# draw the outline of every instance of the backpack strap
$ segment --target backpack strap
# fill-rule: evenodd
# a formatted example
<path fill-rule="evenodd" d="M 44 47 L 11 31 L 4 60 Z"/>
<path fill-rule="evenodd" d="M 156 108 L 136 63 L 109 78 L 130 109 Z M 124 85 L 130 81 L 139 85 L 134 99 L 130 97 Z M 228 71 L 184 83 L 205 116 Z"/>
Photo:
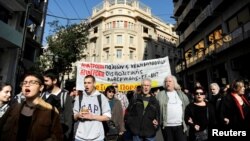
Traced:
<path fill-rule="evenodd" d="M 81 93 L 78 97 L 79 99 L 79 113 L 81 108 L 81 103 L 83 96 Z"/>
<path fill-rule="evenodd" d="M 103 116 L 102 109 L 102 105 L 101 94 L 97 96 L 98 101 L 100 109 L 101 116 L 102 114 Z"/>
<path fill-rule="evenodd" d="M 64 109 L 64 105 L 65 105 L 68 91 L 67 91 L 63 89 L 62 89 L 60 97 L 60 100 L 61 108 Z"/>

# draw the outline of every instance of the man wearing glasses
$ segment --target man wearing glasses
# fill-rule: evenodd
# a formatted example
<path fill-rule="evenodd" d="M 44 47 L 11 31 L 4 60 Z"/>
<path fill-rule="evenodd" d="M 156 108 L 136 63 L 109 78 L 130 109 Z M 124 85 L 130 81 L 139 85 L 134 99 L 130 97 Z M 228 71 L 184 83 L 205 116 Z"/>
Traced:
<path fill-rule="evenodd" d="M 112 86 L 116 87 L 115 88 L 115 98 L 119 99 L 121 102 L 123 110 L 123 114 L 125 114 L 125 110 L 126 110 L 129 104 L 129 102 L 126 95 L 119 92 L 118 89 L 118 83 L 114 83 L 116 82 L 112 83 Z"/>

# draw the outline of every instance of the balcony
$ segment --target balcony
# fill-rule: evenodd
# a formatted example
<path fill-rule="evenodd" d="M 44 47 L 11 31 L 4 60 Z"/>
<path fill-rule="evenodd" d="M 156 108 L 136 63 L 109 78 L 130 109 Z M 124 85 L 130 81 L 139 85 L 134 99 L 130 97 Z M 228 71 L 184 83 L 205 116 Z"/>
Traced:
<path fill-rule="evenodd" d="M 143 38 L 152 39 L 152 35 L 151 35 L 147 33 L 143 33 L 142 36 Z"/>
<path fill-rule="evenodd" d="M 189 25 L 189 27 L 185 30 L 184 34 L 185 38 L 186 38 L 192 34 L 196 29 L 196 26 L 194 21 L 193 23 Z"/>
<path fill-rule="evenodd" d="M 195 23 L 198 28 L 201 24 L 202 26 L 202 22 L 203 23 L 207 20 L 205 19 L 209 19 L 207 18 L 212 15 L 211 8 L 211 7 L 209 4 L 200 14 L 200 16 L 199 14 L 195 20 Z"/>
<path fill-rule="evenodd" d="M 43 11 L 39 11 L 38 9 L 33 8 L 30 10 L 30 14 L 35 20 L 36 18 L 36 21 L 40 23 L 43 19 L 42 20 L 43 16 Z"/>
<path fill-rule="evenodd" d="M 211 5 L 211 7 L 212 11 L 216 11 L 218 9 L 216 8 L 220 8 L 219 7 L 223 2 L 225 0 L 212 0 Z"/>
<path fill-rule="evenodd" d="M 188 0 L 179 0 L 174 7 L 175 7 L 174 10 L 173 14 L 174 12 L 174 16 L 178 16 L 181 15 L 181 14 L 183 11 L 186 5 L 186 1 Z"/>
<path fill-rule="evenodd" d="M 0 4 L 4 7 L 11 11 L 25 11 L 26 9 L 26 3 L 25 5 L 24 0 L 0 0 Z"/>
<path fill-rule="evenodd" d="M 184 70 L 185 70 L 185 62 L 184 61 L 182 62 L 175 67 L 176 74 L 177 73 L 178 73 Z"/>
<path fill-rule="evenodd" d="M 92 40 L 97 39 L 99 37 L 98 33 L 90 33 L 89 35 L 89 39 Z"/>
<path fill-rule="evenodd" d="M 188 5 L 187 5 L 182 14 L 184 18 L 191 13 L 193 12 L 191 11 L 195 9 L 195 2 L 196 4 L 197 0 L 192 0 L 190 1 L 189 1 Z M 197 8 L 196 7 L 196 9 L 197 9 Z"/>
<path fill-rule="evenodd" d="M 20 48 L 22 44 L 22 40 L 23 36 L 22 33 L 19 32 L 9 25 L 1 21 L 0 22 L 0 42 L 1 46 L 12 47 L 12 46 Z"/>

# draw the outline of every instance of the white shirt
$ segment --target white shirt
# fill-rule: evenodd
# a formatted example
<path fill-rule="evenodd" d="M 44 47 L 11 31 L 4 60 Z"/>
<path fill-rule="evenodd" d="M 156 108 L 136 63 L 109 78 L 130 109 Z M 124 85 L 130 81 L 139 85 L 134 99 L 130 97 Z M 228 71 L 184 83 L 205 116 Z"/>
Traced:
<path fill-rule="evenodd" d="M 173 92 L 167 92 L 167 95 L 169 99 L 167 105 L 168 103 L 167 108 L 167 126 L 177 126 L 182 125 L 182 118 L 183 114 L 182 107 L 182 102 L 179 97 L 176 91 L 171 91 Z"/>

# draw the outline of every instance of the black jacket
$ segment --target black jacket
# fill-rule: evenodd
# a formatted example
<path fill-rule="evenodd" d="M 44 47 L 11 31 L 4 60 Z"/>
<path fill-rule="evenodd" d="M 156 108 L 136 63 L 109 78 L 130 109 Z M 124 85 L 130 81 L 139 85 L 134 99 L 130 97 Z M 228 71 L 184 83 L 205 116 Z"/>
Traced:
<path fill-rule="evenodd" d="M 62 125 L 64 134 L 64 141 L 68 141 L 72 139 L 73 125 L 73 100 L 68 93 L 68 91 L 64 89 L 62 89 L 62 90 L 58 95 L 54 95 L 52 94 L 47 98 L 46 99 L 45 94 L 43 94 L 42 98 L 48 103 L 49 103 L 53 106 L 54 106 L 58 109 L 60 116 L 60 121 Z M 49 93 L 50 92 L 46 92 L 44 93 Z"/>
<path fill-rule="evenodd" d="M 152 137 L 156 135 L 157 128 L 153 126 L 153 120 L 156 119 L 159 123 L 160 111 L 159 104 L 155 97 L 151 96 L 149 99 L 149 102 L 146 108 L 144 109 L 143 99 L 142 95 L 138 95 L 136 99 L 131 102 L 128 108 L 128 112 L 126 116 L 126 123 L 129 129 L 132 133 L 133 135 L 137 135 L 143 137 Z"/>
<path fill-rule="evenodd" d="M 245 116 L 245 119 L 242 118 L 241 115 L 239 108 L 238 108 L 236 103 L 231 94 L 227 94 L 224 98 L 223 96 L 221 107 L 222 116 L 221 119 L 228 118 L 229 120 L 229 125 L 228 123 L 227 128 L 235 130 L 250 130 L 250 106 L 244 102 L 247 109 L 247 112 Z"/>

